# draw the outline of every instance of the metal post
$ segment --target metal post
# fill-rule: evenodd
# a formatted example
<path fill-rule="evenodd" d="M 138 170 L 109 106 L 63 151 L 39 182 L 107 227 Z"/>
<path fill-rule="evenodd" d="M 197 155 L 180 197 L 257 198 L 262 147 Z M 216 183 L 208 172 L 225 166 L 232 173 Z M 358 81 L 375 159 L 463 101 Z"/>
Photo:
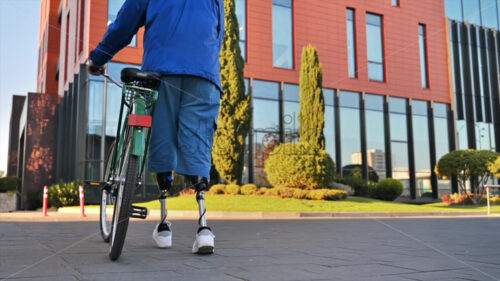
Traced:
<path fill-rule="evenodd" d="M 490 215 L 491 213 L 490 198 L 490 186 L 486 186 L 487 196 L 487 211 L 488 209 L 487 214 Z"/>

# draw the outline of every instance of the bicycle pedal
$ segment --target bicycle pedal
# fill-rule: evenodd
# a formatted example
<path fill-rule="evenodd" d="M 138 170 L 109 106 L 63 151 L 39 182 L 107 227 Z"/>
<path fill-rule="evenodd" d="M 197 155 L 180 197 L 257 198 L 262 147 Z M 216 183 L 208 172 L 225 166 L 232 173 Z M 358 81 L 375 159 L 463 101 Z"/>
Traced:
<path fill-rule="evenodd" d="M 148 214 L 148 209 L 145 207 L 135 206 L 133 205 L 131 206 L 130 217 L 134 218 L 145 219 L 146 219 Z"/>

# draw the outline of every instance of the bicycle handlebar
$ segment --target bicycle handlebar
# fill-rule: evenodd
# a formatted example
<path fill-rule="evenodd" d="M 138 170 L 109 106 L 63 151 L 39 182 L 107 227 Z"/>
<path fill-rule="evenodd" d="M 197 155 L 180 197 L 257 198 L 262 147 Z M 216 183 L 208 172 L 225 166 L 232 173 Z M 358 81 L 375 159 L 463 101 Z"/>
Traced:
<path fill-rule="evenodd" d="M 123 84 L 117 81 L 106 73 L 102 74 L 105 78 L 109 80 L 116 85 L 121 88 L 123 87 Z"/>

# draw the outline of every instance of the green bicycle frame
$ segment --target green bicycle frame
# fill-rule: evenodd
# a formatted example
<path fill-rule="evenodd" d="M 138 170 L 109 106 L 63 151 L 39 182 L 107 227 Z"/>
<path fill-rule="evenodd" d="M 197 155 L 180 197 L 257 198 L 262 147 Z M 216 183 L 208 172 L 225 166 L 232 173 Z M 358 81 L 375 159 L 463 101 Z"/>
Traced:
<path fill-rule="evenodd" d="M 149 146 L 149 140 L 151 136 L 151 128 L 147 127 L 133 126 L 129 124 L 129 118 L 132 114 L 137 115 L 144 116 L 144 115 L 153 117 L 158 96 L 158 91 L 153 90 L 136 86 L 124 85 L 122 89 L 122 96 L 115 144 L 116 148 L 112 156 L 111 171 L 110 175 L 116 175 L 120 158 L 123 151 L 123 147 L 128 133 L 132 134 L 131 154 L 134 155 L 139 156 L 139 164 L 138 179 L 140 179 L 145 169 L 145 157 L 147 154 Z M 145 100 L 148 95 L 150 97 L 150 101 Z M 126 116 L 122 115 L 126 110 Z"/>

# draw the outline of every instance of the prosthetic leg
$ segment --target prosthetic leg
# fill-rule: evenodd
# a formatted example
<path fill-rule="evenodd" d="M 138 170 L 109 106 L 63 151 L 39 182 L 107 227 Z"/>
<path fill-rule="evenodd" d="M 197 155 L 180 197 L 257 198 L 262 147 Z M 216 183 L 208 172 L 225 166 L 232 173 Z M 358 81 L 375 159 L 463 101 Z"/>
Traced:
<path fill-rule="evenodd" d="M 161 205 L 161 220 L 159 224 L 155 228 L 153 234 L 153 238 L 157 244 L 161 248 L 166 248 L 171 247 L 172 243 L 171 240 L 172 236 L 172 232 L 170 228 L 170 224 L 166 221 L 167 215 L 167 209 L 166 204 L 167 194 L 172 188 L 173 177 L 172 172 L 165 172 L 163 173 L 157 173 L 156 175 L 160 194 L 159 198 Z"/>
<path fill-rule="evenodd" d="M 207 226 L 206 215 L 205 201 L 204 192 L 208 190 L 209 183 L 207 178 L 203 177 L 193 176 L 188 176 L 193 188 L 196 190 L 196 199 L 198 203 L 199 207 L 199 221 L 198 219 L 199 227 L 197 233 L 195 243 L 194 241 L 192 252 L 199 254 L 212 254 L 214 251 L 214 236 L 211 229 Z"/>

